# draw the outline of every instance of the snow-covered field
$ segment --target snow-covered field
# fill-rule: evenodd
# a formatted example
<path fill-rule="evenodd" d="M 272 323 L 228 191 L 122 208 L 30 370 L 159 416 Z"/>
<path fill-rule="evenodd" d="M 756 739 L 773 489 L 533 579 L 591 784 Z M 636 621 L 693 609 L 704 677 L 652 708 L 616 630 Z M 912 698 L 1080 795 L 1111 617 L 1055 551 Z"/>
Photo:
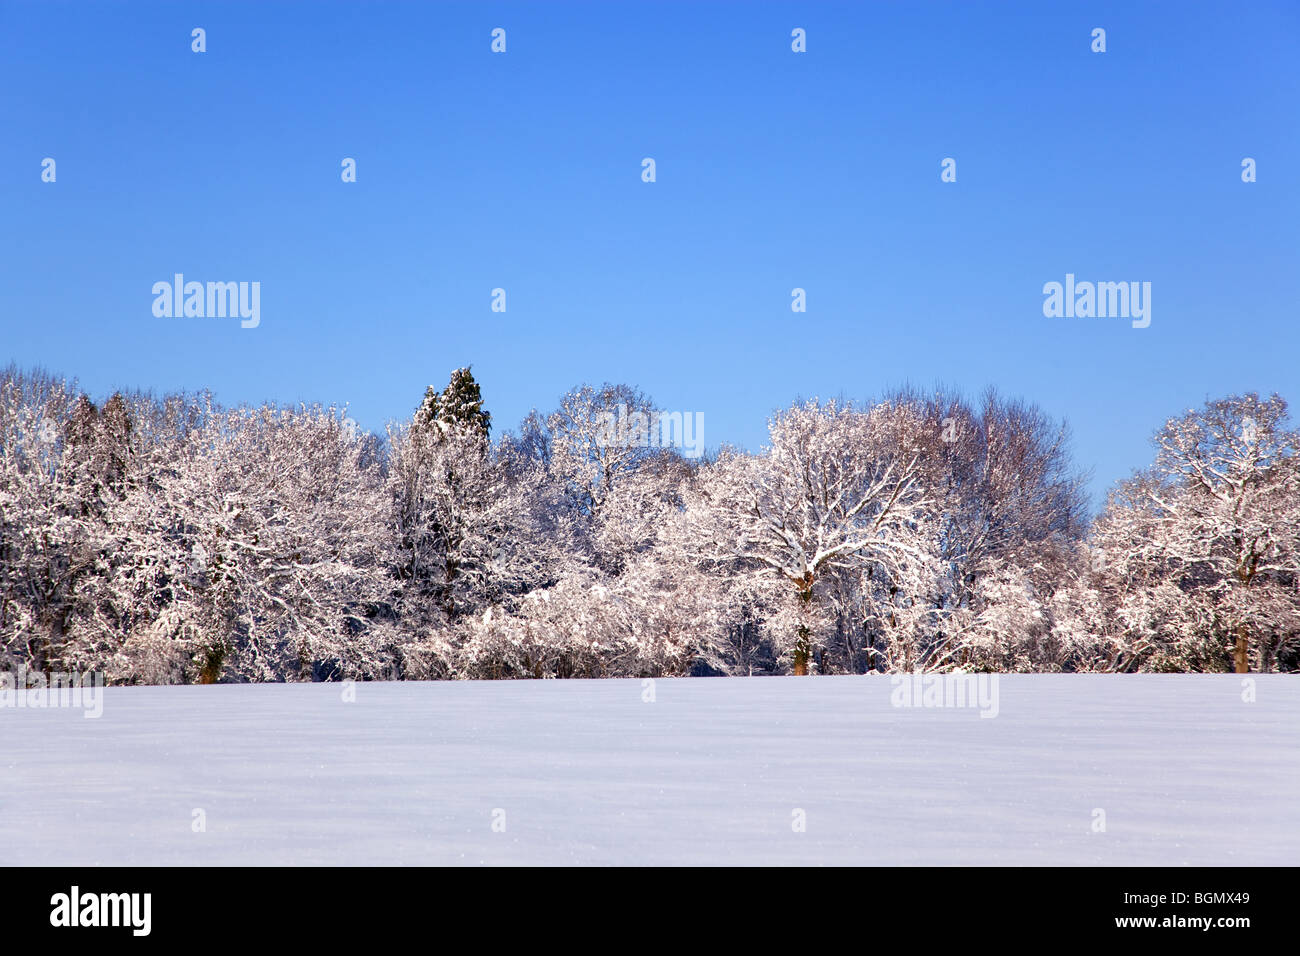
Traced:
<path fill-rule="evenodd" d="M 889 677 L 658 679 L 650 696 L 637 680 L 359 684 L 350 703 L 339 684 L 108 688 L 99 720 L 70 709 L 0 709 L 0 840 L 7 862 L 45 864 L 1300 864 L 1300 680 L 1256 676 L 1256 701 L 1243 702 L 1242 680 L 1227 676 L 1010 676 L 999 679 L 998 716 L 987 720 L 976 709 L 892 707 Z"/>

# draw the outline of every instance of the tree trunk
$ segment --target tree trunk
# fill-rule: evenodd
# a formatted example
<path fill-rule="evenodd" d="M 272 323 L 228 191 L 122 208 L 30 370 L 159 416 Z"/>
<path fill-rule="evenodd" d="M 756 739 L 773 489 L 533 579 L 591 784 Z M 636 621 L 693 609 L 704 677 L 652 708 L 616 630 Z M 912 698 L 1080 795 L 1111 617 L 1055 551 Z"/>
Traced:
<path fill-rule="evenodd" d="M 811 657 L 811 628 L 806 620 L 798 626 L 793 658 L 793 672 L 795 676 L 807 676 L 809 672 L 809 664 Z M 798 597 L 804 617 L 808 618 L 812 597 L 811 589 L 814 577 L 809 573 L 796 582 Z"/>
<path fill-rule="evenodd" d="M 798 635 L 795 645 L 793 659 L 793 675 L 798 676 L 807 676 L 809 671 L 808 665 L 810 657 L 810 643 L 808 637 L 808 629 L 802 625 L 798 628 Z"/>
<path fill-rule="evenodd" d="M 216 645 L 208 648 L 204 653 L 204 658 L 199 675 L 199 684 L 215 684 L 219 682 L 223 666 L 225 654 L 225 648 L 221 645 Z"/>
<path fill-rule="evenodd" d="M 1236 636 L 1234 651 L 1235 673 L 1242 674 L 1249 672 L 1248 650 L 1249 634 L 1247 626 L 1243 624 L 1238 626 Z"/>

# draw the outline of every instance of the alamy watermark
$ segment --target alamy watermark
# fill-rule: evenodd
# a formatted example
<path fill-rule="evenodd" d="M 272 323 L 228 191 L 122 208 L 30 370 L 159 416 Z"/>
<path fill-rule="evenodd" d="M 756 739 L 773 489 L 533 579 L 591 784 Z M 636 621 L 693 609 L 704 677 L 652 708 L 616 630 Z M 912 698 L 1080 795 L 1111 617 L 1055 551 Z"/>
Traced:
<path fill-rule="evenodd" d="M 79 708 L 85 711 L 83 716 L 88 719 L 99 718 L 103 713 L 104 674 L 97 672 L 79 674 L 60 672 L 47 673 L 21 668 L 15 672 L 0 672 L 0 708 L 44 709 L 49 708 Z"/>
<path fill-rule="evenodd" d="M 1076 282 L 1074 273 L 1066 273 L 1064 284 L 1053 280 L 1045 283 L 1042 290 L 1044 295 L 1043 312 L 1044 317 L 1089 318 L 1132 318 L 1132 328 L 1147 328 L 1151 321 L 1151 282 Z"/>
<path fill-rule="evenodd" d="M 184 275 L 177 273 L 172 282 L 161 280 L 153 284 L 152 293 L 155 297 L 152 309 L 154 316 L 160 318 L 182 317 L 213 318 L 240 317 L 242 328 L 256 328 L 260 323 L 260 281 L 212 282 L 185 281 Z"/>
<path fill-rule="evenodd" d="M 93 927 L 123 927 L 131 929 L 134 936 L 141 937 L 151 935 L 151 893 L 103 893 L 83 892 L 79 886 L 73 885 L 68 893 L 56 893 L 50 899 L 50 926 L 64 928 Z"/>
<path fill-rule="evenodd" d="M 895 675 L 891 676 L 891 705 L 898 708 L 979 708 L 981 718 L 993 718 L 999 714 L 998 674 L 953 672 L 943 673 L 916 673 Z"/>
<path fill-rule="evenodd" d="M 598 415 L 596 442 L 599 447 L 621 447 L 680 448 L 684 457 L 693 459 L 701 456 L 704 449 L 703 429 L 703 412 L 695 412 L 629 411 L 625 403 L 619 403 L 614 411 L 603 411 Z"/>

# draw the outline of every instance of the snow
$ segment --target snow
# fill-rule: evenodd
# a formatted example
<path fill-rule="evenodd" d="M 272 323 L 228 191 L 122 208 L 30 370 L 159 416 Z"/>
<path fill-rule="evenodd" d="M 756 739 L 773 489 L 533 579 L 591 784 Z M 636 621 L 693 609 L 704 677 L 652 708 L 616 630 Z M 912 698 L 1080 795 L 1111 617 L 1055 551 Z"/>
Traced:
<path fill-rule="evenodd" d="M 9 862 L 52 865 L 279 864 L 1040 864 L 1196 865 L 1300 863 L 1300 683 L 1283 676 L 1254 676 L 1255 702 L 1244 701 L 1242 678 L 1230 676 L 1001 676 L 997 718 L 984 720 L 977 709 L 894 708 L 889 677 L 663 679 L 653 682 L 653 702 L 639 680 L 361 683 L 348 703 L 339 684 L 108 687 L 99 720 L 72 709 L 0 709 L 0 843 Z M 1096 808 L 1105 811 L 1106 832 L 1093 832 Z M 206 814 L 206 831 L 193 832 L 196 809 Z M 791 826 L 798 808 L 807 815 L 804 833 Z M 495 810 L 504 810 L 504 833 L 492 829 Z"/>

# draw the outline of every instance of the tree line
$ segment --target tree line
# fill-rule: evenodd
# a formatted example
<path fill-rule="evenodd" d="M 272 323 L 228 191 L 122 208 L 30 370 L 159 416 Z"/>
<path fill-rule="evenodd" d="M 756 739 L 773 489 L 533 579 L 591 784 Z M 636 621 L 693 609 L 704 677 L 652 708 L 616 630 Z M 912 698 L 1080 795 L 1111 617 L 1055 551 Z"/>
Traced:
<path fill-rule="evenodd" d="M 209 394 L 116 393 L 98 405 L 69 381 L 12 366 L 0 373 L 0 670 L 101 672 L 113 683 L 860 673 L 926 670 L 1092 672 L 1295 671 L 1300 665 L 1300 440 L 1280 396 L 1234 395 L 1170 418 L 1155 432 L 1153 462 L 1113 488 L 1100 515 L 1091 516 L 1065 428 L 1034 405 L 988 392 L 974 402 L 945 391 L 896 390 L 870 402 L 801 400 L 771 415 L 766 446 L 754 453 L 727 447 L 697 460 L 611 432 L 609 421 L 658 413 L 652 399 L 627 385 L 580 386 L 498 438 L 470 369 L 457 369 L 444 389 L 430 387 L 411 417 L 378 435 L 358 430 L 338 406 L 224 408 Z"/>

